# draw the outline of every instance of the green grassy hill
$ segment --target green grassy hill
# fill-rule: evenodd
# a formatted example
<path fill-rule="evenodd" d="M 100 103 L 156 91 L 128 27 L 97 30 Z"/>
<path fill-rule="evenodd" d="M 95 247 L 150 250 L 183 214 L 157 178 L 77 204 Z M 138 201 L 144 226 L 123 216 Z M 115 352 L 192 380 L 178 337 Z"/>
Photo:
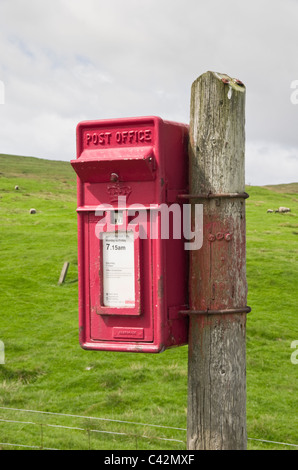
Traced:
<path fill-rule="evenodd" d="M 78 342 L 76 176 L 69 163 L 43 160 L 34 158 L 0 155 L 0 322 L 0 340 L 5 344 L 5 363 L 0 365 L 0 448 L 9 449 L 8 443 L 50 448 L 81 449 L 184 449 L 186 436 L 187 378 L 187 346 L 167 351 L 160 355 L 83 351 Z M 298 237 L 298 183 L 268 187 L 248 187 L 247 214 L 247 273 L 249 292 L 248 303 L 253 309 L 247 318 L 247 421 L 249 449 L 292 449 L 288 446 L 250 440 L 255 439 L 298 444 L 298 364 L 291 363 L 292 342 L 298 340 L 297 301 L 298 269 L 297 257 Z M 180 428 L 176 430 L 83 418 L 95 417 Z M 82 418 L 49 414 L 35 414 L 9 410 L 4 408 L 34 410 L 82 416 Z M 61 287 L 57 284 L 64 261 L 71 262 L 66 281 Z M 285 214 L 267 213 L 267 209 L 276 209 L 280 206 L 291 207 L 291 212 Z M 51 428 L 48 424 L 72 427 L 79 429 Z M 89 432 L 91 430 L 123 433 L 113 434 Z M 161 441 L 156 437 L 170 438 L 176 441 Z M 32 207 L 36 210 L 35 214 L 28 213 Z"/>

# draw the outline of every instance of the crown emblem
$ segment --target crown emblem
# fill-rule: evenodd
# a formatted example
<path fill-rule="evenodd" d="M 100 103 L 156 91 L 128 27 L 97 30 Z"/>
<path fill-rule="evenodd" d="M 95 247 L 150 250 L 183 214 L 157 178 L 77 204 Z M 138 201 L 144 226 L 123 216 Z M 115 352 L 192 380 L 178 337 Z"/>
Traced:
<path fill-rule="evenodd" d="M 110 185 L 107 187 L 107 191 L 109 195 L 110 203 L 114 203 L 118 202 L 118 198 L 121 197 L 126 197 L 127 200 L 132 191 L 132 189 L 129 185 L 124 186 L 120 186 L 120 184 L 113 184 L 115 185 Z"/>

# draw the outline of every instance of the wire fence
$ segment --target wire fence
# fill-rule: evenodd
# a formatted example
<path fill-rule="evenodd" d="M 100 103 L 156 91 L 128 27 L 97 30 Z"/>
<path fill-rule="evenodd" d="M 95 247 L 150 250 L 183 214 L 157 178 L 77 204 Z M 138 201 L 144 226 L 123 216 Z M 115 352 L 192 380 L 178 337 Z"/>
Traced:
<path fill-rule="evenodd" d="M 0 442 L 0 449 L 11 449 L 60 450 L 80 449 L 91 450 L 97 449 L 110 450 L 122 449 L 137 450 L 147 449 L 180 450 L 186 450 L 186 429 L 184 428 L 106 418 L 32 410 L 4 407 L 0 407 L 3 413 L 34 415 L 40 419 L 45 417 L 47 421 L 41 420 L 31 421 L 23 419 L 14 419 L 7 417 L 0 417 L 0 439 L 6 442 Z M 294 444 L 253 438 L 247 440 L 292 448 L 298 448 L 298 444 Z M 81 424 L 76 426 L 48 422 L 48 419 L 54 419 L 80 420 Z M 74 432 L 80 432 L 74 440 L 65 435 L 65 432 Z M 48 430 L 64 431 L 57 436 L 49 435 Z M 59 444 L 54 446 L 48 446 L 47 442 Z M 21 440 L 18 442 L 9 442 L 16 438 Z M 119 442 L 119 438 L 124 438 L 126 442 Z M 28 439 L 32 442 L 25 443 L 23 439 Z M 107 427 L 113 426 L 113 429 L 107 429 Z M 96 438 L 100 436 L 100 441 Z"/>
<path fill-rule="evenodd" d="M 141 448 L 150 449 L 155 448 L 157 443 L 159 443 L 158 449 L 166 448 L 167 450 L 186 449 L 186 429 L 182 428 L 114 419 L 71 414 L 3 407 L 0 408 L 4 412 L 12 412 L 20 414 L 34 415 L 39 417 L 44 416 L 51 418 L 76 419 L 82 423 L 78 426 L 45 422 L 37 420 L 33 421 L 17 419 L 11 419 L 7 417 L 0 416 L 0 431 L 1 429 L 1 423 L 7 427 L 13 425 L 18 426 L 23 431 L 18 433 L 19 438 L 28 438 L 28 433 L 25 428 L 35 427 L 35 431 L 30 434 L 34 436 L 34 444 L 26 444 L 20 441 L 18 443 L 5 440 L 5 442 L 0 442 L 0 448 L 11 447 L 27 448 L 43 450 L 64 450 L 65 446 L 68 448 L 83 448 L 89 450 L 97 448 L 101 448 L 106 450 L 123 448 L 140 450 Z M 66 439 L 60 434 L 58 438 L 59 445 L 54 447 L 45 445 L 45 435 L 49 429 L 55 430 L 74 431 L 79 431 L 86 439 Z M 0 432 L 0 441 L 2 436 L 9 435 L 16 435 L 16 433 L 9 428 L 8 433 Z M 55 442 L 53 436 L 49 439 L 47 434 L 47 441 Z M 96 436 L 106 437 L 100 440 L 93 438 Z M 119 438 L 124 438 L 126 442 L 119 442 Z M 99 423 L 100 429 L 98 429 L 97 423 Z M 151 433 L 145 433 L 151 429 Z M 148 444 L 144 445 L 144 439 Z M 111 427 L 112 425 L 113 429 L 106 429 Z"/>

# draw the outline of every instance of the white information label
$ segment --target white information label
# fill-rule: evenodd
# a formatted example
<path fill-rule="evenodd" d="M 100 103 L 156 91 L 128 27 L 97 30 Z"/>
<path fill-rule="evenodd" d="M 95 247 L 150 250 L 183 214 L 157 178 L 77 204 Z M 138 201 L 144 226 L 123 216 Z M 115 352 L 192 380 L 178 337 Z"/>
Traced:
<path fill-rule="evenodd" d="M 103 300 L 104 306 L 111 307 L 122 307 L 131 308 L 135 307 L 135 289 L 134 256 L 134 236 L 133 232 L 123 233 L 120 232 L 116 233 L 103 233 L 103 248 Z"/>

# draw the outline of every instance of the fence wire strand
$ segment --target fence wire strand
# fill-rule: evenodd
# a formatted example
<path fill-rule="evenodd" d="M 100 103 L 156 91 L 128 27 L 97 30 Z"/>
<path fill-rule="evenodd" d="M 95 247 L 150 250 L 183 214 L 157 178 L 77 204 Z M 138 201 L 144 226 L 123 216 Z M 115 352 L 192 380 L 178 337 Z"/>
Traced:
<path fill-rule="evenodd" d="M 93 417 L 80 415 L 68 414 L 53 412 L 33 410 L 21 409 L 4 407 L 0 407 L 0 409 L 7 410 L 34 413 L 52 415 L 77 418 L 84 419 L 97 420 L 118 423 L 136 425 L 149 427 L 153 427 L 166 429 L 186 431 L 186 429 L 184 428 L 175 427 L 153 424 L 149 424 L 130 421 L 119 420 L 106 418 L 97 417 Z"/>
<path fill-rule="evenodd" d="M 38 423 L 31 421 L 24 421 L 13 419 L 5 419 L 1 417 L 0 422 L 23 425 L 41 426 L 41 446 L 31 446 L 22 444 L 0 443 L 0 445 L 14 446 L 17 447 L 26 447 L 34 449 L 52 450 L 43 446 L 43 427 L 71 430 L 75 430 L 88 433 L 89 450 L 90 448 L 90 434 L 92 433 L 112 435 L 121 436 L 125 436 L 129 438 L 137 440 L 140 439 L 157 440 L 161 441 L 181 443 L 185 446 L 185 441 L 177 439 L 154 436 L 148 436 L 144 434 L 139 434 L 115 431 L 101 430 L 56 424 L 44 423 Z M 128 421 L 86 416 L 51 412 L 4 407 L 0 407 L 1 410 L 4 410 L 18 412 L 42 414 L 92 420 L 97 420 L 106 422 L 136 425 L 174 430 L 186 431 L 185 429 L 165 426 L 161 425 L 155 425 Z M 51 449 L 55 451 L 59 449 Z"/>
<path fill-rule="evenodd" d="M 89 450 L 90 448 L 90 434 L 94 433 L 116 435 L 121 436 L 125 436 L 136 439 L 144 439 L 165 441 L 186 444 L 185 440 L 181 440 L 177 439 L 154 436 L 154 437 L 141 434 L 135 434 L 116 431 L 99 430 L 95 429 L 85 428 L 55 424 L 43 423 L 38 423 L 30 421 L 24 421 L 0 418 L 0 422 L 15 424 L 39 426 L 41 427 L 41 446 L 7 443 L 0 443 L 3 446 L 10 446 L 35 449 L 52 450 L 60 450 L 58 449 L 43 447 L 43 427 L 66 429 L 69 430 L 75 430 L 88 433 Z M 183 428 L 152 424 L 129 421 L 79 415 L 61 413 L 44 411 L 22 409 L 5 407 L 0 407 L 0 410 L 15 411 L 15 412 L 32 413 L 59 416 L 63 417 L 85 419 L 106 422 L 126 424 L 128 425 L 141 426 L 181 431 L 186 432 L 187 430 Z M 296 444 L 273 441 L 248 437 L 248 440 L 280 445 L 289 446 L 298 448 Z"/>

